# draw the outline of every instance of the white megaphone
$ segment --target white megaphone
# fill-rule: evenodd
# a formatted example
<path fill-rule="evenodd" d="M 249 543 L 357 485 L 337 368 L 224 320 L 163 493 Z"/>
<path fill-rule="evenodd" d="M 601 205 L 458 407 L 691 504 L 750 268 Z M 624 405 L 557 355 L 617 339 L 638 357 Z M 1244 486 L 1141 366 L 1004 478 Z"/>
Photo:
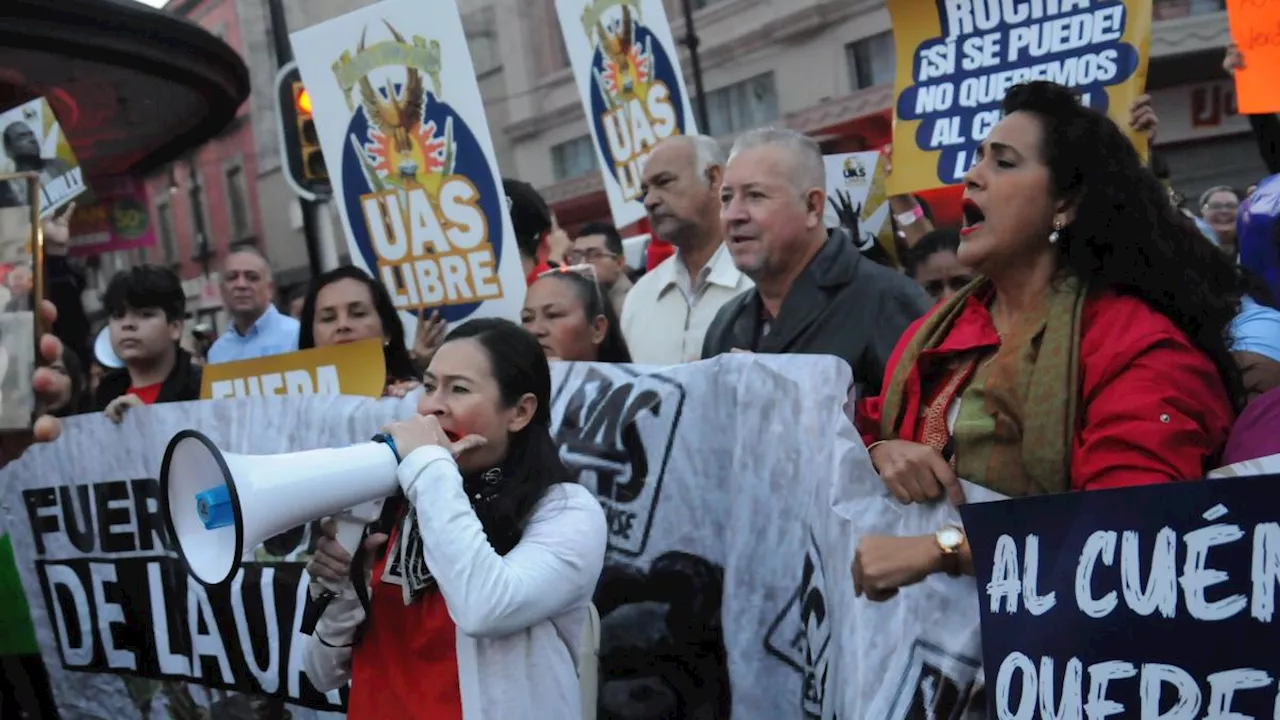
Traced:
<path fill-rule="evenodd" d="M 238 571 L 243 556 L 271 537 L 321 517 L 334 516 L 338 521 L 338 541 L 352 554 L 366 525 L 378 519 L 384 499 L 398 492 L 396 453 L 385 443 L 373 441 L 336 449 L 323 449 L 274 455 L 243 455 L 223 452 L 204 434 L 188 428 L 173 437 L 166 448 L 160 474 L 160 496 L 168 530 L 191 574 L 204 584 L 214 586 L 229 582 Z"/>

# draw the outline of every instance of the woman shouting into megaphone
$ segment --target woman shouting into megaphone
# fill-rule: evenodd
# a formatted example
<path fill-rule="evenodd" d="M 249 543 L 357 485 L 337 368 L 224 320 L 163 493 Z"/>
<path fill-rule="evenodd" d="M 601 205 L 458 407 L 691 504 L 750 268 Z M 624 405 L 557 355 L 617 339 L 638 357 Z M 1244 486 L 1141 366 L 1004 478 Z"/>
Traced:
<path fill-rule="evenodd" d="M 309 564 L 313 597 L 328 601 L 304 649 L 304 667 L 313 685 L 324 692 L 350 682 L 349 719 L 417 718 L 436 720 L 493 720 L 582 717 L 577 671 L 579 644 L 606 549 L 606 521 L 598 499 L 575 482 L 561 461 L 550 434 L 550 371 L 537 339 L 509 321 L 476 318 L 454 330 L 436 352 L 425 375 L 418 417 L 391 425 L 381 437 L 396 455 L 403 497 L 389 501 L 353 559 L 334 539 L 332 526 Z"/>

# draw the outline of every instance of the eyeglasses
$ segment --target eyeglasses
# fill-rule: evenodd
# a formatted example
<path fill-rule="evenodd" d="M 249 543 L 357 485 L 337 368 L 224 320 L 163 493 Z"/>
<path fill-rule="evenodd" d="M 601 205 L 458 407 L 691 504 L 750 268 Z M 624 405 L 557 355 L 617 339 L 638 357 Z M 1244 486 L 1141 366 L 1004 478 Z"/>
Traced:
<path fill-rule="evenodd" d="M 614 259 L 618 257 L 616 254 L 601 248 L 588 248 L 584 250 L 571 250 L 567 255 L 567 259 L 574 263 L 593 262 L 606 258 Z"/>
<path fill-rule="evenodd" d="M 579 264 L 566 265 L 552 268 L 541 273 L 537 276 L 537 280 L 550 275 L 565 274 L 572 273 L 589 281 L 595 290 L 597 300 L 600 304 L 601 310 L 603 313 L 604 299 L 599 283 L 597 279 L 595 267 L 588 263 L 577 263 Z"/>
<path fill-rule="evenodd" d="M 1205 204 L 1204 208 L 1209 211 L 1234 211 L 1238 209 L 1238 203 L 1228 202 L 1211 202 Z"/>

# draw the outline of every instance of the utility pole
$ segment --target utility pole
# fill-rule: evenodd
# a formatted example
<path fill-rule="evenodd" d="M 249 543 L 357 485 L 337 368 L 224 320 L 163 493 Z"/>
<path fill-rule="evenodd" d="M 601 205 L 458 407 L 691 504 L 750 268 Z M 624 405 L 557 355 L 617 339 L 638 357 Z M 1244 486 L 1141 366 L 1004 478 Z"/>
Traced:
<path fill-rule="evenodd" d="M 685 32 L 684 43 L 689 50 L 691 67 L 697 99 L 697 120 L 699 132 L 703 134 L 710 134 L 710 124 L 708 118 L 699 53 L 700 40 L 696 32 L 693 16 L 692 0 L 682 0 L 683 13 L 685 24 Z"/>

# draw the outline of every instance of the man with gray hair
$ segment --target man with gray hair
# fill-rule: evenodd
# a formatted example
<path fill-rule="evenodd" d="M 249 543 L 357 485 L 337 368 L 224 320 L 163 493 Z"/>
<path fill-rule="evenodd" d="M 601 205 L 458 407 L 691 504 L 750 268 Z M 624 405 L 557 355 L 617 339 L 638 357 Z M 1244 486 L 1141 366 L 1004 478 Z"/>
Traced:
<path fill-rule="evenodd" d="M 726 245 L 736 267 L 754 281 L 754 288 L 724 306 L 708 330 L 702 356 L 706 358 L 734 350 L 767 353 L 831 354 L 842 358 L 851 366 L 858 396 L 878 395 L 891 352 L 907 327 L 927 311 L 930 301 L 920 288 L 905 276 L 863 257 L 845 230 L 824 228 L 826 178 L 821 148 L 809 137 L 788 129 L 766 128 L 746 132 L 736 141 L 727 164 L 720 194 L 722 229 Z"/>
<path fill-rule="evenodd" d="M 706 330 L 721 307 L 752 284 L 735 266 L 722 243 L 719 197 L 724 161 L 718 141 L 708 136 L 673 136 L 655 145 L 642 170 L 643 199 L 653 235 L 674 245 L 676 252 L 637 281 L 625 299 L 620 324 L 634 361 L 638 364 L 673 365 L 700 359 Z"/>

